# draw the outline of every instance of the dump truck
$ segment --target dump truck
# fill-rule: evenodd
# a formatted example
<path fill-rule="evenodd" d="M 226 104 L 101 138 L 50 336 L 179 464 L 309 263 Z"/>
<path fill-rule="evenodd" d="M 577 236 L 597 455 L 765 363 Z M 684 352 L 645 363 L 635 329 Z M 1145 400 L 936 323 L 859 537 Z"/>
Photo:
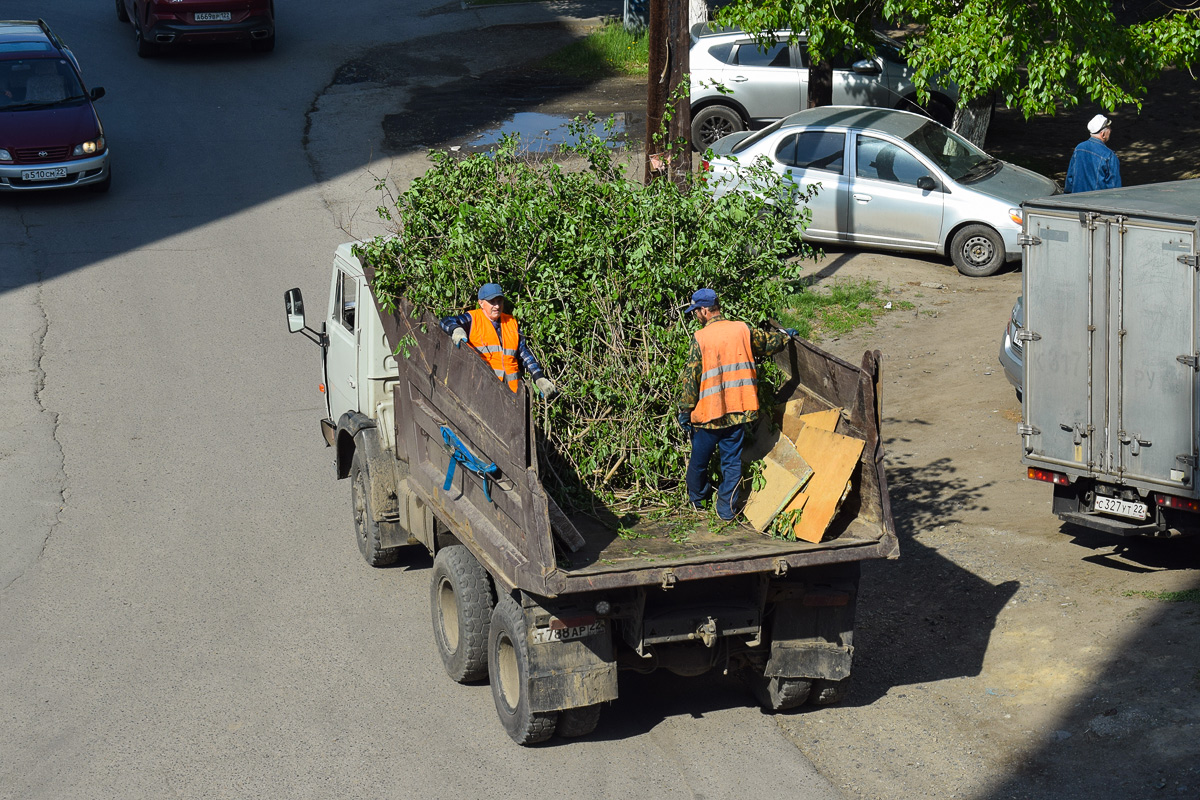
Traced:
<path fill-rule="evenodd" d="M 1200 369 L 1200 332 L 1197 325 L 1197 272 L 1200 268 L 1200 181 L 1181 181 L 1050 197 L 1023 203 L 1023 279 L 1024 327 L 1015 334 L 1023 351 L 1021 439 L 1028 477 L 1053 484 L 1052 512 L 1066 522 L 1120 536 L 1171 537 L 1200 531 L 1200 490 L 1195 479 L 1200 447 L 1197 437 L 1197 376 Z"/>
<path fill-rule="evenodd" d="M 319 427 L 333 453 L 336 478 L 349 478 L 354 529 L 362 556 L 373 567 L 394 563 L 406 547 L 424 548 L 432 557 L 430 596 L 433 640 L 450 678 L 461 683 L 489 679 L 496 709 L 507 734 L 520 745 L 594 731 L 603 706 L 617 698 L 620 672 L 664 669 L 689 677 L 717 669 L 746 675 L 761 703 L 771 712 L 838 701 L 846 690 L 854 651 L 853 628 L 862 560 L 896 558 L 898 545 L 888 498 L 880 436 L 879 353 L 867 352 L 857 368 L 797 339 L 776 357 L 788 377 L 780 399 L 803 397 L 810 409 L 840 409 L 836 430 L 865 442 L 840 510 L 819 543 L 771 538 L 743 523 L 710 525 L 693 510 L 670 515 L 567 512 L 546 492 L 540 473 L 537 403 L 522 380 L 513 393 L 467 344 L 457 349 L 432 318 L 400 298 L 393 313 L 382 309 L 372 289 L 373 273 L 346 243 L 337 249 L 333 262 L 328 311 L 319 329 L 306 324 L 301 290 L 284 293 L 288 328 L 320 344 L 327 411 Z"/>

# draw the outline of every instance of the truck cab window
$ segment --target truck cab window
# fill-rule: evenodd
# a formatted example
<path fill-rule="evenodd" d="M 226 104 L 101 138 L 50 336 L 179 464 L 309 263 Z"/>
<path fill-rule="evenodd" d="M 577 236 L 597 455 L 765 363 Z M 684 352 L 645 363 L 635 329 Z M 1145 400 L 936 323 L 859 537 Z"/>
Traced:
<path fill-rule="evenodd" d="M 337 320 L 352 334 L 355 330 L 355 319 L 357 292 L 356 281 L 346 273 L 339 271 L 339 275 L 336 292 L 335 304 Z"/>

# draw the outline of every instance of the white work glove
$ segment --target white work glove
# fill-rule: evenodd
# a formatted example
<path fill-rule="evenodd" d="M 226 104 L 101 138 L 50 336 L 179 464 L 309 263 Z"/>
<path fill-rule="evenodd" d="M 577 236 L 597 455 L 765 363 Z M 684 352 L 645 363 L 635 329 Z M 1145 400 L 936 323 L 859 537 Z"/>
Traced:
<path fill-rule="evenodd" d="M 553 382 L 546 378 L 542 377 L 535 380 L 535 384 L 537 388 L 546 400 L 551 399 L 559 393 Z"/>
<path fill-rule="evenodd" d="M 468 340 L 468 335 L 462 327 L 456 327 L 453 331 L 451 335 L 452 340 L 456 348 L 460 347 L 462 343 Z"/>

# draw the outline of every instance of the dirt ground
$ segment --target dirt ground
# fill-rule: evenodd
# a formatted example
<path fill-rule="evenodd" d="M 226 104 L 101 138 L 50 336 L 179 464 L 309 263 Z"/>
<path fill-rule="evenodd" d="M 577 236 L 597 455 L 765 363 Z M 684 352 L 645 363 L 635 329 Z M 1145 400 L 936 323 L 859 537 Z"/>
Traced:
<path fill-rule="evenodd" d="M 1016 427 L 1021 408 L 996 359 L 1002 332 L 1022 282 L 1019 268 L 985 279 L 962 278 L 944 259 L 832 250 L 809 271 L 817 285 L 848 278 L 872 278 L 913 309 L 892 311 L 870 327 L 821 345 L 856 364 L 865 348 L 882 351 L 887 474 L 902 553 L 898 561 L 866 564 L 859 607 L 853 688 L 845 703 L 775 718 L 801 751 L 850 798 L 1200 798 L 1200 603 L 1166 603 L 1137 593 L 1200 588 L 1200 541 L 1127 541 L 1060 524 L 1050 513 L 1050 486 L 1025 479 Z M 577 31 L 554 29 L 494 29 L 398 53 L 426 52 L 437 79 L 421 83 L 419 66 L 381 56 L 348 66 L 343 78 L 410 81 L 409 104 L 382 116 L 387 145 L 394 154 L 424 147 L 463 147 L 516 112 L 625 114 L 632 134 L 644 120 L 645 84 L 637 80 L 571 81 L 519 66 L 456 62 L 449 54 L 498 51 L 535 38 L 537 47 L 514 50 L 532 58 Z M 1120 156 L 1126 185 L 1187 177 L 1197 174 L 1197 97 L 1191 76 L 1176 73 L 1154 84 L 1143 110 L 1119 109 L 1111 143 Z M 1010 110 L 998 109 L 985 148 L 1062 180 L 1071 149 L 1086 136 L 1084 123 L 1097 109 L 1086 107 L 1027 122 Z"/>

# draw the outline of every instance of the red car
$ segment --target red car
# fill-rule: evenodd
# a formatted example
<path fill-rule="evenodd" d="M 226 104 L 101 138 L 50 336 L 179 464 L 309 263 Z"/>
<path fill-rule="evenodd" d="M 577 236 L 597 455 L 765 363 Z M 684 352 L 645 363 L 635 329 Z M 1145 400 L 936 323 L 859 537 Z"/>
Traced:
<path fill-rule="evenodd" d="M 30 21 L 0 21 L 0 192 L 86 187 L 99 192 L 107 191 L 111 182 L 110 159 L 102 125 L 91 103 L 104 95 L 104 88 L 86 89 L 75 56 L 42 20 Z"/>
<path fill-rule="evenodd" d="M 138 55 L 144 57 L 156 55 L 161 48 L 182 43 L 207 43 L 248 42 L 256 52 L 269 52 L 275 48 L 275 29 L 273 0 L 115 0 L 118 18 L 124 22 L 132 22 L 135 31 Z"/>

